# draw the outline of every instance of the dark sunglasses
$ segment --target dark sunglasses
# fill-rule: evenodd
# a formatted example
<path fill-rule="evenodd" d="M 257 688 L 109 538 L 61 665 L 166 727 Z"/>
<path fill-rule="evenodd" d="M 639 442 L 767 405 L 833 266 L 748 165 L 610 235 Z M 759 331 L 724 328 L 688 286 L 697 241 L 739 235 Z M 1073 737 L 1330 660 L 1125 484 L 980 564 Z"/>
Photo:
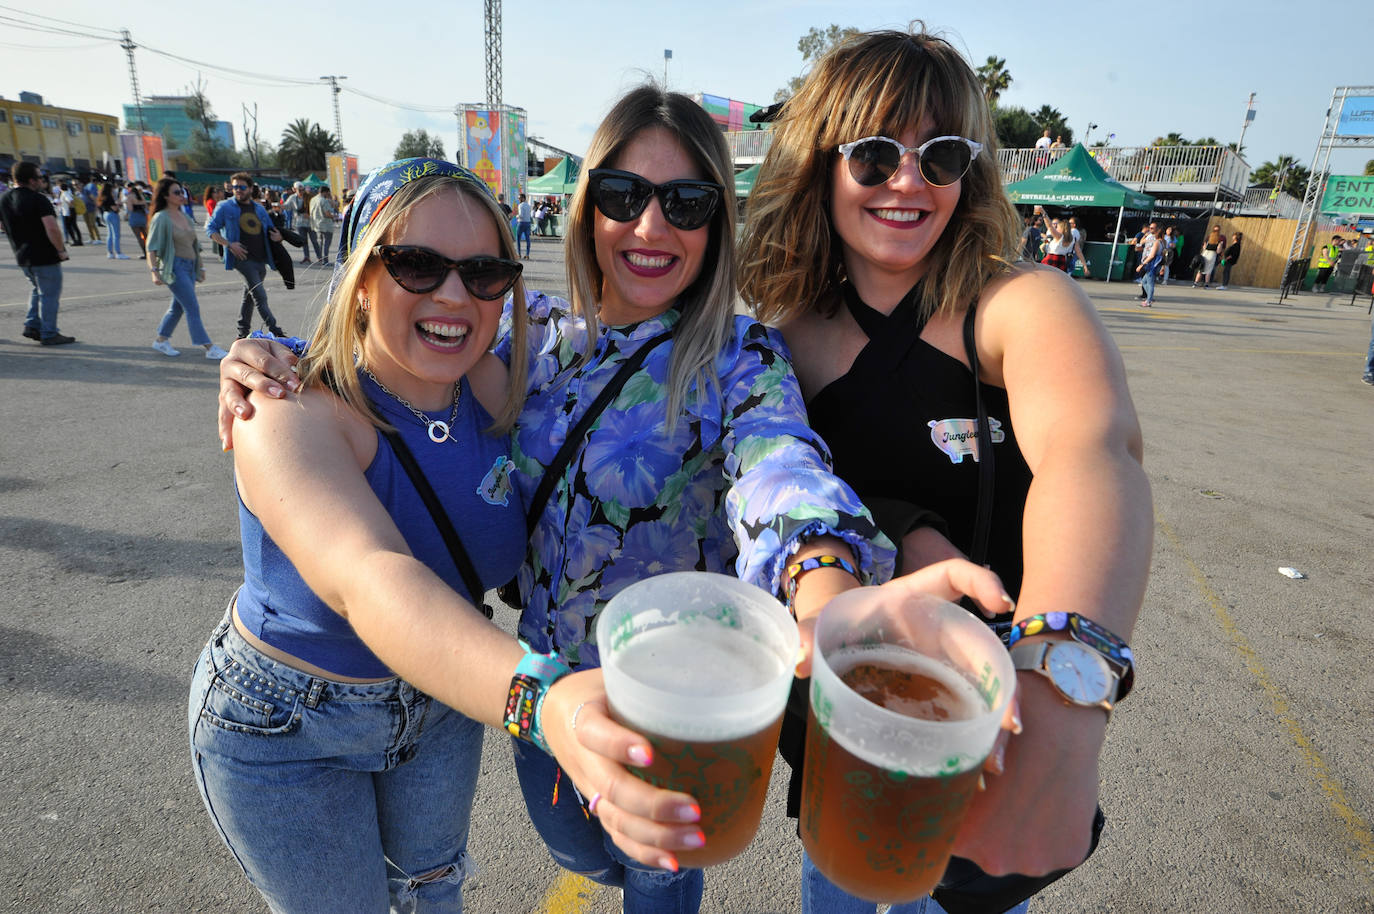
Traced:
<path fill-rule="evenodd" d="M 249 185 L 233 184 L 235 185 L 231 185 L 231 190 L 236 191 L 234 192 L 241 191 L 251 190 L 251 186 Z"/>
<path fill-rule="evenodd" d="M 397 284 L 407 291 L 417 294 L 432 292 L 443 284 L 450 270 L 456 270 L 467 291 L 476 298 L 489 301 L 503 298 L 522 275 L 523 265 L 516 261 L 484 256 L 452 260 L 428 248 L 408 245 L 377 245 L 373 250 Z"/>
<path fill-rule="evenodd" d="M 618 222 L 629 222 L 640 216 L 652 198 L 657 197 L 667 223 L 685 231 L 699 229 L 709 221 L 719 203 L 722 191 L 721 185 L 709 181 L 681 179 L 655 184 L 632 172 L 613 169 L 592 169 L 589 174 L 589 191 L 596 208 L 606 217 Z"/>
<path fill-rule="evenodd" d="M 884 136 L 870 136 L 837 147 L 847 162 L 851 177 L 862 186 L 871 187 L 885 183 L 895 174 L 904 155 L 909 152 L 915 153 L 921 175 L 926 182 L 935 187 L 949 186 L 961 179 L 983 148 L 981 144 L 967 138 L 955 136 L 935 137 L 916 147 L 908 147 L 894 139 Z"/>

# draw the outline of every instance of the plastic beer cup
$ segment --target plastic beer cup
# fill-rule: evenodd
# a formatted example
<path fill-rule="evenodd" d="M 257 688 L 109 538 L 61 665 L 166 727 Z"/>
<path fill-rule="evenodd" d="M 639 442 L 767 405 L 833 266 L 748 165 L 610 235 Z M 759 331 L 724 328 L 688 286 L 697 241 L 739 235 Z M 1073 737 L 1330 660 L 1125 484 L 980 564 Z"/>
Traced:
<path fill-rule="evenodd" d="M 804 846 L 815 865 L 834 883 L 855 896 L 879 902 L 910 902 L 932 891 L 945 870 L 956 834 L 980 779 L 982 766 L 996 739 L 1016 679 L 1007 649 L 982 621 L 960 607 L 936 598 L 885 587 L 856 589 L 836 598 L 820 613 L 815 636 L 800 824 Z"/>
<path fill-rule="evenodd" d="M 639 581 L 617 594 L 599 613 L 596 633 L 611 716 L 648 738 L 654 748 L 652 765 L 630 770 L 653 785 L 690 794 L 699 803 L 705 844 L 701 849 L 676 853 L 681 866 L 698 868 L 727 861 L 742 852 L 755 835 L 761 815 L 799 646 L 795 622 L 776 599 L 760 589 L 729 576 L 700 572 L 677 572 Z"/>

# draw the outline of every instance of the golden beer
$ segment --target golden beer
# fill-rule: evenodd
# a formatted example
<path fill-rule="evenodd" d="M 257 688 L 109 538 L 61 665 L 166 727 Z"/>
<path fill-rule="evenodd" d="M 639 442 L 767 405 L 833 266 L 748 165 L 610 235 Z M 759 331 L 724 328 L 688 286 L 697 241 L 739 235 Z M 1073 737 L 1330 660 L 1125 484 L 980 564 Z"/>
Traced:
<path fill-rule="evenodd" d="M 861 749 L 836 731 L 836 721 L 818 720 L 816 709 L 818 692 L 814 691 L 808 722 L 800 827 L 803 844 L 814 863 L 831 881 L 854 896 L 875 901 L 895 903 L 913 901 L 934 889 L 946 867 L 954 840 L 980 776 L 981 764 L 953 757 L 938 774 L 920 776 L 878 764 L 864 757 Z M 842 649 L 826 659 L 843 684 L 864 699 L 897 714 L 928 721 L 960 721 L 975 718 L 986 709 L 975 688 L 959 674 L 935 660 L 897 647 Z"/>

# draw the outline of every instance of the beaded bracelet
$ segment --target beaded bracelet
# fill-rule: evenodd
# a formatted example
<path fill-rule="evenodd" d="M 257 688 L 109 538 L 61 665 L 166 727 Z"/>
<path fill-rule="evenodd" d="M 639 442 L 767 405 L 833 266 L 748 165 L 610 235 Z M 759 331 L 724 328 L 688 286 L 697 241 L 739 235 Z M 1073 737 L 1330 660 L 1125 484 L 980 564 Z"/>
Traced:
<path fill-rule="evenodd" d="M 1057 632 L 1066 631 L 1071 638 L 1100 653 L 1117 672 L 1121 680 L 1116 700 L 1120 701 L 1132 689 L 1134 676 L 1134 658 L 1132 650 L 1125 641 L 1101 625 L 1076 613 L 1059 611 L 1034 615 L 1016 623 L 1005 638 L 1009 650 L 1022 638 L 1048 631 Z"/>
<path fill-rule="evenodd" d="M 559 679 L 572 671 L 553 651 L 546 654 L 535 653 L 524 642 L 520 642 L 527 652 L 519 663 L 511 681 L 503 721 L 505 729 L 513 736 L 533 743 L 546 753 L 550 752 L 543 730 L 541 714 L 543 702 L 550 687 Z"/>
<path fill-rule="evenodd" d="M 852 563 L 841 557 L 833 555 L 822 555 L 804 559 L 795 563 L 788 564 L 785 569 L 788 576 L 785 592 L 786 606 L 795 617 L 795 599 L 799 580 L 806 572 L 826 567 L 838 568 L 859 579 L 859 575 Z"/>

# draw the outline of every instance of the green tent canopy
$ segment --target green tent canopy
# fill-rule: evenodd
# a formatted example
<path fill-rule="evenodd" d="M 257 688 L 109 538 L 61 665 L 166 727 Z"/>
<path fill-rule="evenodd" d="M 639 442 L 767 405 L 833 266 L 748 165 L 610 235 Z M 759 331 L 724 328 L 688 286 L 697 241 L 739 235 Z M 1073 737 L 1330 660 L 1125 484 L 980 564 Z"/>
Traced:
<path fill-rule="evenodd" d="M 734 178 L 735 186 L 736 197 L 748 197 L 761 169 L 762 163 L 758 163 L 736 174 Z"/>
<path fill-rule="evenodd" d="M 1148 194 L 1133 190 L 1110 177 L 1081 143 L 1076 143 L 1066 154 L 1037 173 L 1004 187 L 1012 204 L 1034 204 L 1067 207 L 1109 207 L 1118 209 L 1118 218 L 1108 258 L 1106 281 L 1110 282 L 1122 221 L 1126 209 L 1150 211 L 1156 199 Z"/>
<path fill-rule="evenodd" d="M 304 186 L 312 190 L 317 190 L 322 187 L 326 186 L 327 182 L 320 179 L 312 172 L 307 178 L 301 182 Z"/>
<path fill-rule="evenodd" d="M 570 156 L 564 156 L 549 172 L 542 176 L 528 181 L 527 194 L 532 195 L 572 194 L 575 189 L 581 164 Z"/>
<path fill-rule="evenodd" d="M 1081 143 L 1077 143 L 1066 154 L 1037 173 L 1004 187 L 1012 203 L 1080 207 L 1084 206 L 1120 208 L 1149 211 L 1156 201 L 1152 196 L 1132 189 L 1111 178 Z"/>

